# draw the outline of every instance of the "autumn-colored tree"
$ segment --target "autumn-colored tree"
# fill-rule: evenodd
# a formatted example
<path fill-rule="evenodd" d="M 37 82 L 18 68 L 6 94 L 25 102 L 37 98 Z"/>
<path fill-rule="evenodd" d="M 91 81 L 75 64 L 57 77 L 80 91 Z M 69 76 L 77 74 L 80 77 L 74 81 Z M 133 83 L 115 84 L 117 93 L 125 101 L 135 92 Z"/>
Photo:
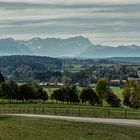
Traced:
<path fill-rule="evenodd" d="M 139 108 L 140 106 L 140 86 L 137 81 L 131 80 L 132 81 L 128 81 L 125 86 L 124 85 L 123 92 L 122 93 L 124 98 L 123 101 L 125 105 L 133 108 Z"/>
<path fill-rule="evenodd" d="M 109 90 L 108 79 L 105 77 L 101 78 L 100 78 L 97 83 L 96 87 L 95 91 L 96 89 L 96 92 L 100 99 L 101 106 L 103 106 L 103 100 L 105 100 L 107 96 L 107 93 L 108 95 L 110 88 Z"/>

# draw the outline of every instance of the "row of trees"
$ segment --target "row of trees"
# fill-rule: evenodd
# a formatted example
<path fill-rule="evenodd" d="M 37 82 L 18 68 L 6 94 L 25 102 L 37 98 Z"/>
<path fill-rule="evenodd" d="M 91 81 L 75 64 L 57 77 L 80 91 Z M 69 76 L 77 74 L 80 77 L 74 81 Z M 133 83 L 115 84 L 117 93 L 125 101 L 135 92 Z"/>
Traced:
<path fill-rule="evenodd" d="M 30 84 L 26 84 L 19 86 L 13 81 L 8 81 L 10 82 L 5 82 L 1 84 L 0 90 L 0 94 L 1 98 L 5 99 L 9 99 L 12 100 L 10 99 L 23 100 L 48 100 L 48 94 L 41 88 L 37 86 Z"/>
<path fill-rule="evenodd" d="M 0 98 L 5 99 L 9 99 L 9 100 L 13 99 L 20 100 L 48 100 L 48 95 L 43 89 L 36 85 L 32 84 L 26 84 L 19 86 L 13 81 L 9 81 L 1 83 L 0 88 Z"/>
<path fill-rule="evenodd" d="M 127 81 L 127 82 L 123 88 L 122 90 L 123 100 L 123 104 L 126 106 L 137 109 L 138 108 L 140 108 L 140 84 L 139 82 L 134 80 L 129 80 L 131 81 Z M 96 93 L 98 94 L 100 101 L 101 105 L 103 105 L 103 101 L 106 100 L 108 104 L 109 104 L 113 107 L 118 106 L 116 107 L 120 106 L 120 104 L 121 100 L 114 94 L 110 88 L 108 83 L 109 83 L 107 78 L 103 77 L 105 78 L 100 78 L 97 83 L 96 89 Z"/>
<path fill-rule="evenodd" d="M 34 100 L 32 99 L 39 100 L 48 100 L 48 94 L 40 87 L 36 84 L 24 84 L 19 86 L 15 81 L 5 81 L 3 76 L 0 72 L 0 98 L 3 99 L 7 99 L 12 100 L 10 99 L 23 100 L 31 100 L 29 99 Z"/>
<path fill-rule="evenodd" d="M 98 82 L 95 90 L 94 90 L 91 88 L 90 87 L 84 88 L 80 91 L 77 90 L 75 86 L 71 87 L 65 87 L 57 90 L 52 93 L 50 98 L 53 100 L 55 100 L 63 102 L 77 102 L 88 103 L 92 105 L 98 105 L 103 106 L 103 101 L 105 101 L 112 107 L 119 107 L 120 105 L 121 100 L 112 92 L 108 85 L 108 81 L 107 78 L 101 78 Z"/>
<path fill-rule="evenodd" d="M 54 91 L 50 96 L 50 99 L 63 102 L 76 103 L 82 102 L 83 103 L 88 103 L 92 105 L 98 105 L 103 106 L 103 102 L 107 102 L 111 107 L 120 107 L 121 100 L 113 93 L 109 85 L 109 80 L 105 77 L 98 79 L 98 81 L 95 90 L 89 87 L 83 89 L 79 91 L 75 86 L 70 87 L 64 87 Z M 16 82 L 12 81 L 4 81 L 4 77 L 0 72 L 0 98 L 4 99 L 29 100 L 48 100 L 48 95 L 46 91 L 45 91 L 40 87 L 36 84 L 24 84 L 19 86 Z M 140 84 L 136 81 L 128 81 L 124 87 L 122 92 L 124 105 L 134 108 L 139 108 L 140 106 Z"/>
<path fill-rule="evenodd" d="M 120 106 L 120 101 L 117 97 L 117 96 L 112 93 L 107 91 L 107 79 L 105 78 L 103 78 L 99 80 L 96 87 L 96 91 L 95 91 L 89 87 L 88 88 L 84 88 L 80 91 L 74 86 L 70 87 L 66 87 L 56 90 L 51 94 L 50 99 L 63 102 L 76 103 L 82 102 L 83 103 L 89 103 L 92 105 L 102 105 L 104 99 L 106 100 L 108 104 L 114 107 L 116 107 Z M 40 87 L 36 84 L 24 84 L 19 86 L 15 81 L 4 81 L 4 78 L 1 73 L 0 76 L 0 98 L 5 99 L 9 99 L 9 100 L 13 99 L 20 100 L 48 100 L 48 94 Z"/>

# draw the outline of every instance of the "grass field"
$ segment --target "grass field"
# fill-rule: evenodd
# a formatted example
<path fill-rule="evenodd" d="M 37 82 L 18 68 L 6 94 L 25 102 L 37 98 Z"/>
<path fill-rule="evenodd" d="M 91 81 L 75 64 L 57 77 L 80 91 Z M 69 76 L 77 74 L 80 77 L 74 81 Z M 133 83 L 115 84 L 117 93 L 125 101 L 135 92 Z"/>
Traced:
<path fill-rule="evenodd" d="M 123 100 L 122 89 L 119 87 L 111 87 L 111 88 L 115 95 L 116 94 L 121 100 L 122 101 Z"/>
<path fill-rule="evenodd" d="M 139 140 L 140 138 L 140 128 L 138 127 L 118 126 L 112 125 L 108 125 L 92 123 L 85 123 L 66 121 L 54 120 L 46 119 L 24 118 L 26 117 L 15 117 L 1 116 L 0 119 L 0 139 L 3 140 Z"/>

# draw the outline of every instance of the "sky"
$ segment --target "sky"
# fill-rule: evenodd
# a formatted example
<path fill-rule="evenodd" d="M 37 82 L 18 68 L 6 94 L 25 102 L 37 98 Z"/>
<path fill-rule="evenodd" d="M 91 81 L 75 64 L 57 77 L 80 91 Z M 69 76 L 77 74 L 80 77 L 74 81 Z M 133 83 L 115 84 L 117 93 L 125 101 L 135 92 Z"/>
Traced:
<path fill-rule="evenodd" d="M 83 36 L 90 39 L 93 44 L 100 44 L 117 46 L 120 45 L 129 45 L 133 44 L 140 45 L 140 0 L 0 0 L 0 38 L 12 37 L 16 39 L 30 39 L 34 37 L 49 38 L 53 37 L 58 38 L 66 38 L 76 36 Z"/>

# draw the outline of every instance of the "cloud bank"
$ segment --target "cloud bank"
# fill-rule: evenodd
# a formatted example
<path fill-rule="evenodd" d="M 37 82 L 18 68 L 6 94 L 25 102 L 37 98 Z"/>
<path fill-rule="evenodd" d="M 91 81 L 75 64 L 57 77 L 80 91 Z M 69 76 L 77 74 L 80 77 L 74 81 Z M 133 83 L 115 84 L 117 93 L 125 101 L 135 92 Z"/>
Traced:
<path fill-rule="evenodd" d="M 136 44 L 140 45 L 140 24 L 139 26 L 140 20 L 140 1 L 136 0 L 126 0 L 128 1 L 122 0 L 113 0 L 110 2 L 107 0 L 85 0 L 87 1 L 79 0 L 73 0 L 69 1 L 63 0 L 53 0 L 49 1 L 43 0 L 0 0 L 0 37 L 13 37 L 17 39 L 28 39 L 37 36 L 45 38 L 48 37 L 61 37 L 65 38 L 78 35 L 82 35 L 89 38 L 93 43 L 100 43 L 109 45 L 132 44 Z"/>

